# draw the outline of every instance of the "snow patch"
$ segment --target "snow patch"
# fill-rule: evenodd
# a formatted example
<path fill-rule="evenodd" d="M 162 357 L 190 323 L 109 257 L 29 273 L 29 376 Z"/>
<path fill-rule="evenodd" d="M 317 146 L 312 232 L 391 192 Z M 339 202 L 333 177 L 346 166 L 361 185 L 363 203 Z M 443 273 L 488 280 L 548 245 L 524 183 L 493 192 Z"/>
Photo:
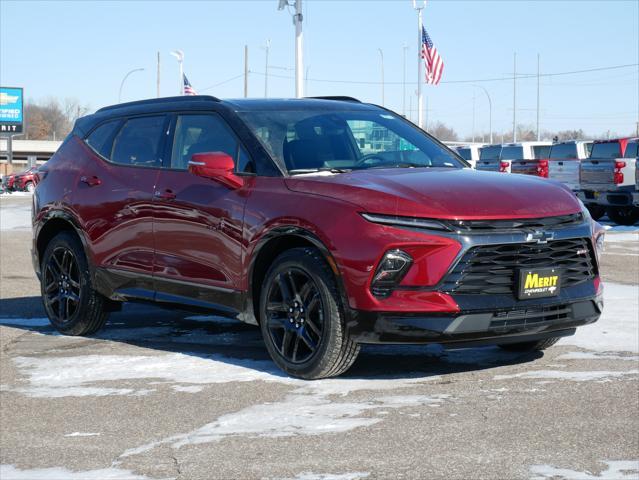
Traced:
<path fill-rule="evenodd" d="M 607 465 L 607 468 L 603 470 L 598 475 L 588 471 L 579 471 L 555 467 L 548 465 L 533 465 L 530 469 L 533 476 L 530 480 L 542 480 L 547 479 L 562 480 L 636 480 L 639 476 L 639 460 L 623 461 L 607 461 L 601 462 Z"/>
<path fill-rule="evenodd" d="M 65 433 L 64 437 L 82 437 L 97 436 L 101 435 L 100 433 L 80 432 L 72 432 L 74 433 L 66 434 Z"/>
<path fill-rule="evenodd" d="M 624 351 L 639 353 L 639 285 L 624 285 L 613 283 L 604 283 L 604 310 L 600 319 L 596 323 L 577 328 L 576 335 L 563 338 L 557 344 L 575 346 L 594 351 L 603 352 L 617 352 Z"/>
<path fill-rule="evenodd" d="M 171 387 L 177 392 L 196 393 L 197 393 L 203 390 L 203 387 L 199 386 L 191 386 L 175 385 Z"/>
<path fill-rule="evenodd" d="M 618 360 L 639 362 L 639 356 L 631 355 L 624 356 L 616 354 L 601 353 L 595 352 L 570 352 L 557 357 L 558 360 L 588 360 L 592 359 L 599 360 Z"/>
<path fill-rule="evenodd" d="M 578 382 L 587 381 L 596 381 L 603 382 L 608 381 L 613 378 L 620 378 L 627 375 L 634 375 L 639 374 L 639 370 L 617 371 L 567 371 L 545 370 L 538 370 L 514 374 L 500 375 L 495 375 L 494 380 L 500 380 L 516 378 L 535 379 L 565 380 Z"/>
<path fill-rule="evenodd" d="M 3 207 L 0 214 L 0 231 L 31 230 L 31 202 L 24 202 L 24 206 L 22 203 Z"/>
<path fill-rule="evenodd" d="M 338 474 L 325 473 L 321 474 L 309 472 L 303 472 L 296 475 L 295 477 L 287 479 L 273 479 L 276 480 L 357 480 L 369 477 L 370 473 L 364 472 L 353 472 Z"/>
<path fill-rule="evenodd" d="M 104 480 L 147 480 L 149 477 L 132 473 L 131 471 L 117 468 L 110 468 L 86 471 L 80 471 L 74 472 L 61 467 L 37 469 L 18 469 L 12 465 L 4 464 L 0 466 L 0 478 L 3 480 Z"/>

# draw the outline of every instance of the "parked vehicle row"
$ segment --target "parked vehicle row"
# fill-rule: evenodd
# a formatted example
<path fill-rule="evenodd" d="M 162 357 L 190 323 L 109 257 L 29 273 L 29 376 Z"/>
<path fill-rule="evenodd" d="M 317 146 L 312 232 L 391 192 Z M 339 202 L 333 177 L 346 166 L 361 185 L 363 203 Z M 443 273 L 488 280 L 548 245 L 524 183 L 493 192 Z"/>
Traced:
<path fill-rule="evenodd" d="M 33 192 L 38 182 L 38 174 L 37 176 L 38 167 L 35 166 L 21 172 L 6 175 L 2 178 L 3 190 L 11 192 L 14 191 L 22 191 Z"/>
<path fill-rule="evenodd" d="M 474 169 L 532 175 L 559 181 L 568 186 L 588 208 L 593 218 L 598 219 L 607 213 L 609 218 L 615 222 L 624 225 L 632 225 L 639 221 L 637 170 L 637 160 L 639 156 L 639 138 L 624 138 L 610 140 L 588 141 L 540 142 L 526 142 L 490 145 L 477 145 L 456 147 L 456 151 L 470 162 Z"/>

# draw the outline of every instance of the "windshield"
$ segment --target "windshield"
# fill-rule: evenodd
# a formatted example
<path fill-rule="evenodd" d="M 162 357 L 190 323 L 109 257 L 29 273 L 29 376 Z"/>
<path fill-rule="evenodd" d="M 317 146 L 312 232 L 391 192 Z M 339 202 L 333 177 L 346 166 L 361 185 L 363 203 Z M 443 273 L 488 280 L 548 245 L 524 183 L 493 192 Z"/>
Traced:
<path fill-rule="evenodd" d="M 599 158 L 604 158 L 613 159 L 621 157 L 620 144 L 619 142 L 607 142 L 603 143 L 594 143 L 591 153 L 591 157 L 596 159 Z"/>
<path fill-rule="evenodd" d="M 565 143 L 563 144 L 554 144 L 551 148 L 549 158 L 554 159 L 577 159 L 577 143 Z"/>
<path fill-rule="evenodd" d="M 502 149 L 501 145 L 494 146 L 490 146 L 486 147 L 480 149 L 480 160 L 499 160 Z"/>
<path fill-rule="evenodd" d="M 461 168 L 465 166 L 452 152 L 434 141 L 418 129 L 394 114 L 384 111 L 283 111 L 268 111 L 238 112 L 272 156 L 292 174 L 324 170 L 343 171 L 374 168 L 423 167 L 438 167 Z"/>

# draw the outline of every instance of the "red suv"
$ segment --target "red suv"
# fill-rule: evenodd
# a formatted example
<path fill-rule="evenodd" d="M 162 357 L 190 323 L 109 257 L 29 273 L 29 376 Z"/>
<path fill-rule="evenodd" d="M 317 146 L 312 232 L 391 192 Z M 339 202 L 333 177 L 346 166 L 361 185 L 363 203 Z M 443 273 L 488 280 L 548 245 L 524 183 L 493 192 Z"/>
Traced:
<path fill-rule="evenodd" d="M 40 170 L 41 181 L 34 196 L 33 264 L 41 280 L 43 302 L 52 324 L 65 335 L 89 335 L 104 325 L 108 314 L 126 301 L 144 301 L 209 311 L 259 325 L 268 350 L 276 364 L 291 375 L 308 379 L 339 375 L 352 365 L 363 343 L 440 343 L 453 347 L 493 344 L 520 351 L 544 348 L 600 316 L 602 303 L 597 252 L 603 233 L 569 189 L 557 183 L 533 177 L 474 171 L 448 148 L 392 111 L 344 97 L 282 100 L 220 100 L 206 95 L 148 100 L 107 107 L 78 120 L 60 149 Z"/>

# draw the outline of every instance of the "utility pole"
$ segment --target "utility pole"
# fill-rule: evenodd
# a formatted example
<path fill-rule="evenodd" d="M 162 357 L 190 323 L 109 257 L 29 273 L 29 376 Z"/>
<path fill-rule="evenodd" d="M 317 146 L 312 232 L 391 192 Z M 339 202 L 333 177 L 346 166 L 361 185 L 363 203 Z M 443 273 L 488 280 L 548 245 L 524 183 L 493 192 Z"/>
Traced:
<path fill-rule="evenodd" d="M 408 49 L 408 47 L 405 43 L 402 48 L 403 52 L 403 92 L 402 113 L 405 118 L 406 116 L 406 62 L 406 53 Z"/>
<path fill-rule="evenodd" d="M 385 104 L 385 95 L 384 74 L 384 59 L 383 52 L 381 48 L 377 48 L 380 55 L 381 63 L 381 92 L 382 96 L 381 97 L 382 101 L 381 103 L 383 107 Z"/>
<path fill-rule="evenodd" d="M 177 59 L 179 70 L 179 91 L 178 95 L 184 95 L 184 80 L 183 65 L 184 53 L 180 50 L 175 50 L 170 53 Z"/>
<path fill-rule="evenodd" d="M 302 10 L 302 0 L 295 0 L 295 14 L 294 19 L 296 35 L 295 64 L 295 72 L 296 98 L 302 98 L 304 95 L 303 80 L 303 40 L 302 23 L 303 19 Z"/>
<path fill-rule="evenodd" d="M 266 42 L 265 47 L 263 47 L 265 50 L 265 76 L 264 93 L 264 97 L 268 99 L 268 79 L 269 61 L 270 39 L 267 39 Z"/>
<path fill-rule="evenodd" d="M 244 98 L 248 98 L 248 45 L 245 45 L 244 50 Z"/>
<path fill-rule="evenodd" d="M 538 52 L 537 59 L 537 99 L 536 118 L 536 122 L 537 140 L 540 141 L 540 55 Z"/>
<path fill-rule="evenodd" d="M 422 6 L 418 6 L 416 0 L 413 0 L 413 6 L 417 13 L 418 26 L 417 33 L 417 52 L 416 56 L 418 64 L 417 73 L 418 76 L 417 81 L 417 124 L 420 128 L 424 128 L 423 101 L 422 89 L 423 75 L 423 62 L 421 57 L 422 43 L 423 13 L 424 3 Z"/>
<path fill-rule="evenodd" d="M 157 55 L 157 59 L 156 86 L 156 95 L 158 99 L 160 96 L 160 53 L 158 50 Z"/>
<path fill-rule="evenodd" d="M 517 135 L 516 128 L 516 57 L 517 55 L 515 51 L 514 55 L 513 72 L 513 138 L 513 143 L 516 142 Z"/>

